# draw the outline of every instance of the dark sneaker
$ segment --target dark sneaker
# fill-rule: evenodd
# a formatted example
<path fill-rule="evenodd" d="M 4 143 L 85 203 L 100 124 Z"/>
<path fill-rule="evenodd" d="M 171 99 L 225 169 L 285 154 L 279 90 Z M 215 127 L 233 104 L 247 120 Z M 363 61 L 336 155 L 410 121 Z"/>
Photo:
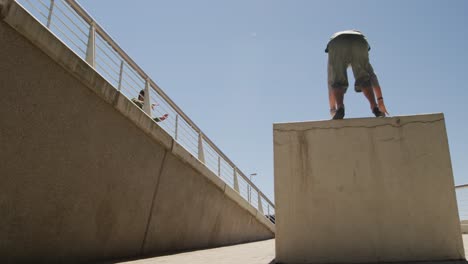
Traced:
<path fill-rule="evenodd" d="M 378 107 L 374 107 L 372 111 L 375 116 L 378 117 L 385 117 L 385 113 L 381 112 Z"/>
<path fill-rule="evenodd" d="M 335 114 L 332 119 L 334 120 L 343 119 L 345 115 L 345 111 L 344 107 L 341 107 L 337 109 Z"/>

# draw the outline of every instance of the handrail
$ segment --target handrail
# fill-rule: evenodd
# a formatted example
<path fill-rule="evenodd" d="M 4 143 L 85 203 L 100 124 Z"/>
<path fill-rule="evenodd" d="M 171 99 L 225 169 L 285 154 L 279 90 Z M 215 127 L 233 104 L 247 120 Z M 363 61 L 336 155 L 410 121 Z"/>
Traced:
<path fill-rule="evenodd" d="M 133 68 L 138 72 L 143 79 L 148 79 L 152 85 L 163 98 L 178 112 L 188 121 L 193 128 L 199 131 L 200 130 L 194 123 L 170 98 L 155 82 L 151 80 L 151 79 L 131 58 L 112 38 L 100 25 L 95 22 L 94 18 L 88 14 L 86 10 L 74 0 L 65 0 L 84 20 L 90 24 L 94 22 L 96 32 L 100 33 L 102 38 L 109 43 L 112 48 Z"/>
<path fill-rule="evenodd" d="M 272 205 L 274 205 L 274 203 L 270 201 L 267 196 L 262 193 L 264 192 L 261 192 L 255 184 L 247 177 L 245 175 L 242 171 L 239 171 L 243 177 L 243 179 L 259 193 L 263 195 L 261 196 L 268 202 Z"/>
<path fill-rule="evenodd" d="M 457 206 L 460 220 L 467 220 L 468 218 L 468 184 L 463 184 L 459 185 L 455 185 L 455 191 L 457 203 Z"/>
<path fill-rule="evenodd" d="M 112 38 L 96 21 L 76 0 L 61 0 L 68 5 L 70 12 L 77 12 L 73 15 L 80 18 L 89 26 L 89 31 L 87 49 L 85 59 L 90 65 L 98 71 L 97 67 L 101 68 L 110 77 L 109 71 L 117 72 L 107 62 L 103 61 L 106 66 L 107 70 L 101 65 L 97 64 L 96 59 L 101 57 L 96 55 L 97 47 L 108 56 L 96 43 L 95 36 L 100 36 L 119 57 L 121 61 L 118 76 L 118 83 L 116 87 L 120 92 L 121 88 L 127 89 L 130 88 L 135 89 L 130 84 L 130 87 L 122 87 L 123 82 L 128 82 L 122 79 L 124 68 L 124 62 L 140 77 L 145 84 L 145 91 L 149 94 L 151 87 L 172 109 L 176 112 L 175 135 L 173 136 L 178 142 L 178 120 L 181 119 L 198 135 L 198 159 L 208 167 L 208 165 L 205 161 L 205 157 L 203 147 L 203 141 L 218 155 L 217 164 L 217 175 L 221 178 L 221 157 L 233 170 L 233 187 L 242 196 L 236 177 L 241 177 L 247 185 L 248 198 L 248 202 L 252 203 L 250 198 L 252 189 L 258 193 L 257 209 L 263 213 L 263 205 L 262 198 L 267 204 L 269 216 L 271 207 L 274 216 L 274 205 L 258 187 L 225 155 L 177 105 L 138 65 Z M 53 8 L 60 0 L 50 0 L 50 6 L 48 7 L 47 26 L 50 30 L 51 22 L 53 15 Z M 150 96 L 146 96 L 145 99 L 143 110 L 151 116 L 150 101 Z M 73 34 L 75 33 L 62 21 L 61 21 L 66 28 Z M 67 38 L 67 35 L 55 25 L 60 32 Z M 32 3 L 27 0 L 30 5 L 34 7 Z M 68 18 L 73 24 L 73 19 Z M 81 32 L 82 30 L 75 24 Z M 111 77 L 115 81 L 115 77 Z M 228 183 L 227 179 L 224 180 Z M 76 43 L 72 43 L 77 46 Z"/>

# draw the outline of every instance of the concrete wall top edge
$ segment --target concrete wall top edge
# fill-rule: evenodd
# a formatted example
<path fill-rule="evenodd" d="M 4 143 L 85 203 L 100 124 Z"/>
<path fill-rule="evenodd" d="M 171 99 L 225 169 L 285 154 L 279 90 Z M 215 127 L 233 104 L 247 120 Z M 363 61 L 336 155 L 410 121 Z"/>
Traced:
<path fill-rule="evenodd" d="M 331 120 L 309 121 L 285 123 L 273 123 L 273 131 L 286 131 L 295 130 L 300 131 L 312 129 L 334 129 L 338 128 L 361 127 L 369 127 L 369 128 L 386 125 L 398 127 L 415 122 L 421 123 L 425 122 L 429 123 L 444 120 L 444 113 L 434 113 L 432 114 L 423 114 L 403 116 L 395 116 L 383 118 L 367 117 L 369 118 L 354 118 L 339 120 Z"/>
<path fill-rule="evenodd" d="M 173 141 L 172 152 L 178 158 L 183 162 L 187 164 L 191 167 L 209 180 L 221 190 L 224 192 L 226 187 L 226 183 L 219 177 L 215 175 L 212 171 L 201 162 L 180 144 L 177 141 Z"/>

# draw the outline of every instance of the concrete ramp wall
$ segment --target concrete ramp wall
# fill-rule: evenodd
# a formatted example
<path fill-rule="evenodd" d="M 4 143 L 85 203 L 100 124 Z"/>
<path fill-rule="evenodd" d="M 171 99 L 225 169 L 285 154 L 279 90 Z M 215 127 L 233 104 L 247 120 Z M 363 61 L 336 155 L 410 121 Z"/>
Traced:
<path fill-rule="evenodd" d="M 0 263 L 79 262 L 148 255 L 184 250 L 213 247 L 265 239 L 274 237 L 274 226 L 247 203 L 234 191 L 177 143 L 136 106 L 112 87 L 86 63 L 78 57 L 13 1 L 7 8 L 0 3 L 0 91 Z"/>

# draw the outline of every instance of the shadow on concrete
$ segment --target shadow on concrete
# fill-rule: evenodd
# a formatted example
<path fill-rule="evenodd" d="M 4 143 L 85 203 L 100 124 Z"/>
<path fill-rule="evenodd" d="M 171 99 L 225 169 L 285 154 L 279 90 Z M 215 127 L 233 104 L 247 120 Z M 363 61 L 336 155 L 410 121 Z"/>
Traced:
<path fill-rule="evenodd" d="M 161 257 L 165 257 L 179 254 L 192 252 L 200 250 L 201 249 L 193 249 L 195 250 L 176 251 L 172 252 L 168 252 L 160 254 L 151 254 L 141 255 L 130 257 L 126 257 L 96 261 L 90 263 L 92 264 L 115 264 L 125 262 L 148 260 L 157 258 Z"/>
<path fill-rule="evenodd" d="M 364 263 L 367 264 L 468 264 L 468 260 L 448 260 L 446 261 L 423 261 L 401 262 L 388 262 L 368 263 Z M 108 261 L 99 262 L 95 262 L 92 264 L 115 264 L 123 262 L 140 261 L 144 260 L 148 260 L 152 258 L 154 258 L 173 255 L 182 253 L 191 252 L 193 251 L 185 251 L 183 252 L 179 252 L 171 254 L 161 255 L 149 256 L 129 258 L 125 258 Z M 264 264 L 288 264 L 286 263 L 280 263 L 276 262 L 276 259 L 273 259 L 269 262 Z M 154 260 L 156 264 L 156 262 L 158 260 Z M 361 264 L 359 263 L 353 263 L 356 264 Z M 167 262 L 169 264 L 173 264 L 168 262 Z M 185 264 L 189 264 L 191 263 L 187 263 Z M 249 263 L 245 263 L 243 264 L 247 264 Z M 333 264 L 335 263 L 331 263 L 329 264 Z M 181 263 L 176 263 L 179 264 Z"/>
<path fill-rule="evenodd" d="M 113 259 L 115 260 L 99 261 L 89 263 L 91 264 L 117 264 L 125 262 L 141 261 L 145 261 L 151 262 L 158 263 L 157 257 L 165 257 L 178 254 L 192 252 L 194 251 L 185 251 L 183 252 L 179 252 L 171 254 L 160 255 L 146 256 L 135 257 L 127 258 Z M 263 264 L 279 264 L 281 263 L 276 263 L 276 259 L 274 259 L 267 263 L 266 262 Z M 176 262 L 178 263 L 174 262 L 173 264 L 180 264 L 182 263 Z M 458 264 L 468 264 L 468 263 L 455 263 Z M 172 264 L 171 262 L 164 262 L 168 264 Z M 184 263 L 186 264 L 190 264 L 189 261 L 188 263 Z M 243 264 L 247 264 L 249 263 L 245 263 Z M 153 260 L 150 259 L 155 259 Z"/>

